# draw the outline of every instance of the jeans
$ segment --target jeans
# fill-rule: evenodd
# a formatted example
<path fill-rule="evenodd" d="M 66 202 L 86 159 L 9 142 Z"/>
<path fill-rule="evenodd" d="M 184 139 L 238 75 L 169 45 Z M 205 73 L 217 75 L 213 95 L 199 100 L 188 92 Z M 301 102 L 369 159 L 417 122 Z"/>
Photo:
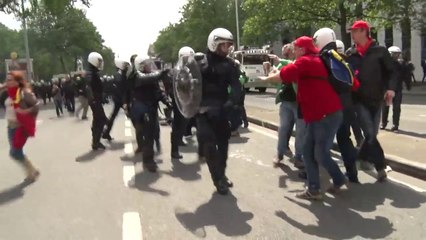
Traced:
<path fill-rule="evenodd" d="M 331 157 L 330 151 L 333 144 L 333 141 L 338 129 L 342 122 L 343 116 L 341 110 L 325 117 L 319 121 L 308 123 L 306 129 L 305 142 L 303 154 L 303 158 L 307 175 L 308 185 L 308 191 L 317 192 L 320 190 L 320 185 L 319 168 L 318 163 L 322 164 L 329 174 L 333 181 L 334 185 L 339 186 L 343 185 L 345 181 L 345 177 L 336 162 Z"/>
<path fill-rule="evenodd" d="M 62 101 L 61 99 L 57 99 L 55 100 L 54 101 L 55 107 L 57 116 L 60 116 L 60 114 L 63 114 Z"/>
<path fill-rule="evenodd" d="M 277 152 L 278 158 L 281 158 L 288 149 L 288 141 L 290 137 L 294 124 L 295 120 L 297 117 L 297 103 L 295 102 L 291 102 L 283 101 L 280 106 L 279 112 L 280 122 L 280 126 L 278 132 L 278 141 Z"/>
<path fill-rule="evenodd" d="M 8 140 L 10 145 L 10 149 L 9 153 L 12 158 L 19 161 L 24 161 L 26 157 L 25 156 L 23 152 L 23 148 L 17 149 L 13 147 L 13 139 L 15 134 L 16 128 L 8 128 Z"/>
<path fill-rule="evenodd" d="M 364 133 L 365 139 L 359 150 L 358 154 L 358 158 L 367 161 L 374 163 L 375 167 L 377 171 L 384 170 L 386 167 L 385 161 L 384 152 L 377 138 L 379 128 L 381 111 L 381 106 L 366 106 L 362 104 L 356 105 L 356 110 L 358 114 L 361 127 Z"/>
<path fill-rule="evenodd" d="M 291 102 L 283 101 L 280 106 L 280 113 L 279 111 L 280 119 L 280 127 L 278 133 L 278 139 L 277 154 L 280 159 L 288 149 L 288 142 L 291 136 L 292 131 L 295 121 L 296 123 L 295 156 L 295 161 L 302 161 L 303 145 L 304 130 L 306 126 L 304 120 L 298 118 L 298 110 L 296 102 Z"/>
<path fill-rule="evenodd" d="M 393 111 L 393 125 L 397 127 L 399 127 L 400 116 L 401 112 L 402 95 L 402 91 L 396 91 L 395 94 L 395 96 L 392 101 Z M 390 107 L 385 105 L 384 107 L 383 105 L 382 116 L 382 125 L 385 126 L 386 126 L 388 122 L 388 118 L 389 110 Z"/>

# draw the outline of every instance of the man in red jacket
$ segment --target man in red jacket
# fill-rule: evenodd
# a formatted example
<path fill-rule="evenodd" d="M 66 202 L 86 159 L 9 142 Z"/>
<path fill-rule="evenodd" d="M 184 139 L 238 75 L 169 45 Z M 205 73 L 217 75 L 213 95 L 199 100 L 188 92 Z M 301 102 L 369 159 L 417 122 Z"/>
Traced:
<path fill-rule="evenodd" d="M 297 39 L 294 44 L 295 48 L 296 61 L 292 64 L 285 66 L 278 74 L 260 79 L 273 82 L 294 83 L 298 84 L 297 100 L 300 105 L 303 117 L 306 123 L 305 141 L 303 149 L 303 158 L 306 168 L 308 183 L 308 190 L 296 196 L 305 199 L 314 200 L 321 199 L 320 186 L 319 170 L 317 161 L 323 165 L 330 175 L 333 180 L 333 185 L 327 190 L 332 193 L 337 191 L 346 183 L 346 179 L 338 166 L 331 157 L 330 150 L 337 131 L 342 122 L 342 108 L 340 100 L 333 88 L 328 81 L 328 72 L 322 61 L 318 55 L 318 50 L 315 46 L 311 37 L 304 36 Z"/>

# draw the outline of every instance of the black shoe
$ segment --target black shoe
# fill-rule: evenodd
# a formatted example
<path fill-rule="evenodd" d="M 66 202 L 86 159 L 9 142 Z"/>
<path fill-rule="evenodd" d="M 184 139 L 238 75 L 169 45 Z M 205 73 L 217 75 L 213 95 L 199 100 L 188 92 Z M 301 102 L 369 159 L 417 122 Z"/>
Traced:
<path fill-rule="evenodd" d="M 101 143 L 95 143 L 97 144 L 92 144 L 92 149 L 94 150 L 103 149 L 103 150 L 107 148 Z"/>
<path fill-rule="evenodd" d="M 224 177 L 225 181 L 228 187 L 231 188 L 233 187 L 233 182 L 229 180 L 225 175 Z"/>
<path fill-rule="evenodd" d="M 221 179 L 215 183 L 216 188 L 218 193 L 222 195 L 227 195 L 229 191 L 229 189 L 228 184 L 224 178 Z"/>
<path fill-rule="evenodd" d="M 392 132 L 398 132 L 399 130 L 398 126 L 393 126 L 391 129 Z"/>
<path fill-rule="evenodd" d="M 382 130 L 386 129 L 387 124 L 382 124 L 380 128 Z"/>
<path fill-rule="evenodd" d="M 143 163 L 143 168 L 149 171 L 150 172 L 154 172 L 152 173 L 156 172 L 158 167 L 156 163 L 154 162 L 150 163 Z"/>
<path fill-rule="evenodd" d="M 109 135 L 111 134 L 103 134 L 102 138 L 108 140 L 108 141 L 112 141 L 114 139 Z"/>
<path fill-rule="evenodd" d="M 178 152 L 172 152 L 171 154 L 171 158 L 174 159 L 181 159 L 184 157 Z"/>
<path fill-rule="evenodd" d="M 249 124 L 248 122 L 244 122 L 243 128 L 248 128 Z"/>

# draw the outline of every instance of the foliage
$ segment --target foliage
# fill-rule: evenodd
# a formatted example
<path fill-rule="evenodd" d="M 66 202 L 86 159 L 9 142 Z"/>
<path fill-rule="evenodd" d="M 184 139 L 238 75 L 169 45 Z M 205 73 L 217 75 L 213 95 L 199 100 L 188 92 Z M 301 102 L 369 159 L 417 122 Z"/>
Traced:
<path fill-rule="evenodd" d="M 205 51 L 207 42 L 207 37 L 212 30 L 219 27 L 225 28 L 231 31 L 234 35 L 234 40 L 236 40 L 236 24 L 235 1 L 227 0 L 189 0 L 183 7 L 181 11 L 182 17 L 179 23 L 170 24 L 162 30 L 154 44 L 155 53 L 167 62 L 175 62 L 177 58 L 177 54 L 179 49 L 184 46 L 190 46 L 196 51 Z M 239 13 L 240 25 L 240 32 L 241 32 L 245 17 L 244 11 Z M 244 2 L 240 0 L 239 2 Z"/>

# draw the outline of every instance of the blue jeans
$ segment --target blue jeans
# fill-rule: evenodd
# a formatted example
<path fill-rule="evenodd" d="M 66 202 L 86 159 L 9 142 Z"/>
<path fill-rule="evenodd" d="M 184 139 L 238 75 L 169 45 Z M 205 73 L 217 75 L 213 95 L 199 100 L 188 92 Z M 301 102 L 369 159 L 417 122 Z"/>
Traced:
<path fill-rule="evenodd" d="M 331 157 L 330 151 L 333 144 L 333 141 L 338 129 L 342 122 L 343 116 L 341 111 L 325 116 L 322 120 L 306 124 L 305 142 L 303 154 L 303 158 L 307 175 L 308 185 L 308 190 L 316 192 L 320 190 L 320 184 L 319 167 L 318 163 L 321 163 L 328 172 L 333 181 L 334 185 L 339 186 L 343 185 L 345 181 L 345 177 L 335 161 Z"/>
<path fill-rule="evenodd" d="M 304 134 L 305 124 L 303 119 L 298 119 L 298 112 L 297 103 L 293 102 L 283 101 L 280 106 L 279 117 L 280 115 L 280 126 L 278 132 L 278 139 L 277 154 L 280 159 L 288 149 L 288 141 L 291 135 L 294 124 L 296 121 L 296 127 L 295 152 L 295 160 L 302 160 L 303 142 L 303 138 Z"/>
<path fill-rule="evenodd" d="M 23 152 L 23 148 L 17 149 L 13 147 L 13 138 L 15 134 L 16 128 L 8 128 L 8 140 L 10 145 L 10 149 L 9 154 L 13 159 L 20 161 L 24 161 L 26 157 L 25 156 Z"/>
<path fill-rule="evenodd" d="M 365 139 L 359 150 L 358 154 L 358 158 L 367 161 L 374 163 L 375 167 L 377 171 L 383 170 L 386 168 L 384 152 L 377 138 L 381 117 L 381 106 L 367 106 L 360 104 L 356 104 L 356 110 L 359 116 L 359 121 L 365 137 Z"/>

